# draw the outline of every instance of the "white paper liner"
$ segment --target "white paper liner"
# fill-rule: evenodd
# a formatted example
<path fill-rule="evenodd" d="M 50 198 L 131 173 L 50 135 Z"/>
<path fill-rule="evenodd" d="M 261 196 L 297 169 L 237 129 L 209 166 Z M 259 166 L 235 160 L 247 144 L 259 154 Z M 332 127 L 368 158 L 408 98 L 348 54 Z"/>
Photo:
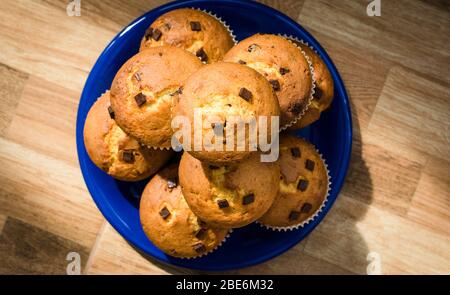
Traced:
<path fill-rule="evenodd" d="M 222 241 L 212 249 L 197 256 L 191 257 L 176 257 L 178 258 L 190 260 L 191 259 L 195 259 L 206 256 L 207 255 L 213 252 L 219 248 L 229 237 L 231 234 L 233 230 L 234 229 L 229 229 L 228 233 L 226 235 Z"/>
<path fill-rule="evenodd" d="M 280 131 L 283 131 L 287 129 L 293 125 L 296 124 L 297 121 L 302 118 L 308 109 L 313 99 L 313 94 L 314 96 L 316 84 L 314 76 L 314 69 L 311 60 L 307 54 L 305 53 L 303 49 L 293 42 L 293 40 L 299 42 L 303 44 L 304 42 L 305 41 L 301 40 L 294 36 L 290 35 L 282 34 L 277 35 L 280 36 L 286 39 L 299 49 L 307 61 L 309 68 L 311 76 L 311 89 L 307 104 L 306 105 L 300 114 L 294 118 L 291 122 L 285 125 L 280 128 Z"/>
<path fill-rule="evenodd" d="M 238 43 L 235 36 L 233 30 L 229 27 L 231 26 L 227 25 L 225 21 L 220 17 L 210 11 L 198 8 L 192 7 L 190 8 L 192 9 L 206 13 L 214 18 L 222 24 L 227 30 L 230 34 L 235 45 Z"/>
<path fill-rule="evenodd" d="M 142 146 L 145 146 L 150 149 L 157 150 L 170 150 L 173 148 L 169 147 L 164 147 L 154 146 L 146 145 L 141 143 Z"/>
<path fill-rule="evenodd" d="M 258 221 L 256 221 L 260 226 L 271 230 L 278 231 L 291 231 L 297 229 L 302 228 L 309 223 L 315 219 L 322 211 L 328 200 L 331 187 L 331 179 L 327 163 L 326 162 L 321 153 L 316 149 L 316 151 L 319 155 L 321 160 L 323 161 L 325 168 L 327 172 L 327 183 L 328 183 L 326 192 L 325 197 L 320 207 L 309 217 L 307 219 L 296 225 L 289 226 L 285 227 L 278 227 L 266 225 Z"/>

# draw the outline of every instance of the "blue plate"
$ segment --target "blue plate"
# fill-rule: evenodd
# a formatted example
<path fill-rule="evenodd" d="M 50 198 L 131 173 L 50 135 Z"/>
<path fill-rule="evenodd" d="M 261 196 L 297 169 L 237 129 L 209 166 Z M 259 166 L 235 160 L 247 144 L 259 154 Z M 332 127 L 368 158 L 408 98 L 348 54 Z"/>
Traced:
<path fill-rule="evenodd" d="M 96 204 L 105 217 L 118 232 L 132 244 L 151 256 L 163 262 L 187 268 L 203 270 L 223 270 L 240 268 L 260 263 L 281 254 L 305 238 L 322 220 L 336 199 L 344 181 L 350 158 L 352 138 L 351 112 L 345 88 L 337 70 L 325 51 L 315 39 L 302 27 L 285 15 L 264 5 L 253 2 L 230 0 L 207 1 L 192 0 L 170 3 L 153 10 L 138 18 L 120 32 L 104 50 L 93 67 L 84 87 L 79 106 L 77 118 L 77 148 L 80 165 L 87 186 Z M 264 229 L 254 224 L 235 230 L 227 242 L 214 252 L 204 257 L 196 259 L 179 259 L 168 256 L 153 245 L 146 237 L 140 225 L 138 210 L 139 197 L 147 181 L 132 183 L 116 181 L 96 167 L 90 160 L 86 152 L 83 140 L 83 130 L 85 119 L 89 109 L 94 102 L 105 90 L 109 89 L 116 72 L 133 55 L 138 52 L 140 40 L 148 26 L 161 14 L 181 7 L 192 7 L 204 9 L 218 15 L 229 25 L 239 40 L 259 32 L 292 35 L 304 40 L 313 46 L 324 60 L 331 72 L 335 85 L 335 96 L 331 109 L 323 113 L 320 120 L 309 127 L 298 131 L 298 135 L 306 138 L 316 145 L 327 161 L 332 183 L 330 196 L 324 209 L 316 219 L 301 229 L 289 232 L 276 232 Z"/>

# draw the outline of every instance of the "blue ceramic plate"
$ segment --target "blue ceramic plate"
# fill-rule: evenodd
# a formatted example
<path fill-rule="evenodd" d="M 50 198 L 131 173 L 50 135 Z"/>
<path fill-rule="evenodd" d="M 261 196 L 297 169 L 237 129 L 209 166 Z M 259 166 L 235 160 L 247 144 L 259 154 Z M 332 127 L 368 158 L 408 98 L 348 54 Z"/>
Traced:
<path fill-rule="evenodd" d="M 230 0 L 206 1 L 193 0 L 170 3 L 153 10 L 138 18 L 120 32 L 105 49 L 96 62 L 86 82 L 80 101 L 77 118 L 77 148 L 80 165 L 87 186 L 96 204 L 105 217 L 118 232 L 132 244 L 151 256 L 163 262 L 192 269 L 211 270 L 223 270 L 240 268 L 263 262 L 279 255 L 298 243 L 310 233 L 324 217 L 336 199 L 344 181 L 350 158 L 352 135 L 351 113 L 348 98 L 342 81 L 334 65 L 320 44 L 302 27 L 285 15 L 269 7 L 253 2 Z M 258 32 L 293 35 L 306 41 L 314 47 L 329 67 L 335 83 L 335 96 L 331 109 L 323 113 L 320 120 L 307 128 L 300 130 L 297 134 L 313 142 L 326 159 L 330 172 L 332 183 L 329 199 L 324 209 L 316 219 L 301 229 L 289 232 L 273 232 L 254 224 L 235 230 L 224 245 L 214 252 L 204 257 L 196 259 L 179 259 L 168 256 L 153 245 L 146 237 L 140 225 L 138 210 L 139 197 L 148 180 L 137 183 L 131 183 L 116 181 L 96 167 L 90 160 L 86 152 L 83 140 L 83 130 L 85 119 L 89 109 L 94 102 L 105 90 L 109 89 L 116 72 L 133 55 L 138 52 L 140 40 L 148 26 L 161 14 L 181 7 L 192 7 L 204 9 L 218 15 L 229 25 L 239 41 Z"/>

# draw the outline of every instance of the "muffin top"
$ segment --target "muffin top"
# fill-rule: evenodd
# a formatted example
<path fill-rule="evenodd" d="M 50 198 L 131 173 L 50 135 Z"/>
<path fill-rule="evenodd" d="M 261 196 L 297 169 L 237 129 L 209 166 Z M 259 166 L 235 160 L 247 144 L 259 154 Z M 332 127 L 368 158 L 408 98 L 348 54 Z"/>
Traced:
<path fill-rule="evenodd" d="M 143 191 L 140 203 L 140 219 L 145 233 L 155 246 L 171 256 L 188 258 L 200 256 L 215 249 L 225 238 L 228 232 L 228 229 L 216 229 L 209 226 L 198 218 L 189 208 L 181 192 L 181 188 L 177 183 L 177 165 L 174 164 L 167 167 L 154 176 L 147 185 Z"/>
<path fill-rule="evenodd" d="M 264 76 L 271 84 L 277 95 L 279 101 L 281 113 L 280 126 L 284 126 L 290 123 L 300 116 L 306 108 L 310 99 L 312 88 L 312 78 L 308 61 L 300 49 L 290 41 L 280 36 L 268 34 L 256 34 L 240 42 L 229 51 L 224 57 L 224 61 L 244 64 L 256 70 Z"/>
<path fill-rule="evenodd" d="M 266 116 L 268 123 L 266 131 L 270 138 L 271 130 L 271 116 L 279 116 L 279 105 L 273 90 L 265 78 L 253 69 L 242 65 L 231 63 L 220 62 L 203 67 L 187 79 L 182 94 L 174 102 L 173 116 L 184 116 L 191 121 L 192 143 L 191 154 L 201 160 L 212 163 L 226 163 L 241 160 L 257 149 L 256 145 L 249 146 L 249 132 L 245 132 L 245 137 L 237 137 L 237 127 L 236 122 L 250 122 L 253 118 L 257 123 L 260 116 Z M 209 141 L 222 147 L 223 151 L 209 150 L 205 143 L 211 134 L 215 135 L 214 139 Z M 203 125 L 196 125 L 194 121 L 194 112 L 202 113 Z M 198 132 L 200 128 L 202 133 L 201 141 L 197 141 L 199 145 L 197 149 L 194 145 L 195 139 L 194 132 Z M 242 149 L 238 146 L 238 142 L 242 144 Z"/>
<path fill-rule="evenodd" d="M 295 41 L 297 45 L 301 47 L 310 59 L 314 70 L 314 77 L 316 85 L 312 100 L 310 105 L 304 116 L 292 126 L 293 129 L 302 128 L 310 124 L 319 119 L 320 113 L 329 107 L 332 101 L 334 94 L 334 85 L 332 77 L 326 65 L 317 53 L 308 46 L 300 42 Z"/>
<path fill-rule="evenodd" d="M 179 170 L 179 178 L 183 193 L 187 202 L 194 213 L 207 223 L 217 227 L 242 227 L 260 218 L 270 207 L 278 193 L 280 172 L 278 162 L 265 163 L 261 162 L 257 154 L 253 154 L 247 159 L 233 166 L 216 166 L 199 161 L 188 153 L 184 153 L 181 160 Z"/>
<path fill-rule="evenodd" d="M 304 140 L 294 136 L 282 134 L 280 137 L 280 164 L 281 176 L 279 180 L 279 191 L 278 196 L 273 204 L 270 208 L 259 221 L 263 224 L 274 228 L 294 226 L 299 225 L 310 217 L 314 215 L 324 202 L 328 192 L 328 172 L 323 160 L 313 145 Z"/>
<path fill-rule="evenodd" d="M 137 54 L 131 58 L 123 65 L 114 78 L 111 89 L 111 106 L 114 111 L 117 124 L 127 133 L 134 137 L 140 142 L 148 146 L 169 148 L 172 134 L 171 123 L 171 115 L 172 101 L 180 94 L 184 81 L 188 77 L 202 66 L 201 62 L 194 56 L 182 49 L 170 46 L 162 46 L 148 49 Z"/>
<path fill-rule="evenodd" d="M 166 13 L 157 18 L 150 26 L 147 30 L 141 42 L 140 50 L 165 44 L 182 48 L 190 52 L 200 58 L 203 62 L 210 63 L 216 62 L 222 59 L 225 54 L 234 44 L 231 34 L 223 24 L 215 18 L 207 13 L 194 9 L 185 8 L 174 10 Z"/>
<path fill-rule="evenodd" d="M 122 180 L 133 181 L 144 179 L 157 171 L 172 155 L 171 151 L 152 150 L 142 146 L 134 139 L 129 136 L 117 125 L 113 119 L 115 115 L 110 106 L 110 93 L 108 91 L 99 98 L 92 106 L 87 116 L 84 128 L 84 141 L 87 152 L 94 164 L 115 178 Z"/>

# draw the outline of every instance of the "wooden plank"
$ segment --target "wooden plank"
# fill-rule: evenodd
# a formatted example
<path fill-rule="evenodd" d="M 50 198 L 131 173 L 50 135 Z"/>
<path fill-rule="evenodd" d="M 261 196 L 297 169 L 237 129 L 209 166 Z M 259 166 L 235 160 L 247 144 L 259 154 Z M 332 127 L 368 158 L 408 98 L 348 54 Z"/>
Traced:
<path fill-rule="evenodd" d="M 28 78 L 28 75 L 19 71 L 6 66 L 0 63 L 0 135 L 4 135 L 5 131 L 10 124 L 14 114 L 16 108 L 18 104 L 25 84 Z"/>
<path fill-rule="evenodd" d="M 305 248 L 305 252 L 313 256 L 333 263 L 356 273 L 365 274 L 369 263 L 367 257 L 369 253 L 374 252 L 379 254 L 381 259 L 382 274 L 403 274 L 450 273 L 450 264 L 446 263 L 450 258 L 448 250 L 450 246 L 450 237 L 446 234 L 434 232 L 414 222 L 373 206 L 369 206 L 351 198 L 341 196 L 337 201 L 329 214 L 310 236 Z"/>
<path fill-rule="evenodd" d="M 79 168 L 22 146 L 4 139 L 0 138 L 0 198 L 0 214 L 10 216 L 39 227 L 54 234 L 75 242 L 87 248 L 91 248 L 103 219 L 86 189 Z"/>
<path fill-rule="evenodd" d="M 69 261 L 66 260 L 68 253 L 73 252 L 77 253 L 80 258 L 80 267 L 84 266 L 90 250 L 74 242 L 55 235 L 39 228 L 10 217 L 8 217 L 5 224 L 2 234 L 0 236 L 0 273 L 5 274 L 65 274 Z"/>
<path fill-rule="evenodd" d="M 97 247 L 95 251 L 92 255 L 89 267 L 86 271 L 87 274 L 167 274 L 169 271 L 173 273 L 173 269 L 167 268 L 160 263 L 148 260 L 138 252 L 129 244 L 107 223 L 104 230 L 99 238 Z"/>
<path fill-rule="evenodd" d="M 350 47 L 356 47 L 370 55 L 375 55 L 381 60 L 389 60 L 444 81 L 450 82 L 449 67 L 444 65 L 449 65 L 450 55 L 447 46 L 450 42 L 450 19 L 448 15 L 448 10 L 440 9 L 423 1 L 400 0 L 396 1 L 382 1 L 380 17 L 369 17 L 366 13 L 367 1 L 344 1 L 306 0 L 304 4 L 300 15 L 297 21 L 309 29 L 313 29 L 333 38 L 343 41 Z"/>

